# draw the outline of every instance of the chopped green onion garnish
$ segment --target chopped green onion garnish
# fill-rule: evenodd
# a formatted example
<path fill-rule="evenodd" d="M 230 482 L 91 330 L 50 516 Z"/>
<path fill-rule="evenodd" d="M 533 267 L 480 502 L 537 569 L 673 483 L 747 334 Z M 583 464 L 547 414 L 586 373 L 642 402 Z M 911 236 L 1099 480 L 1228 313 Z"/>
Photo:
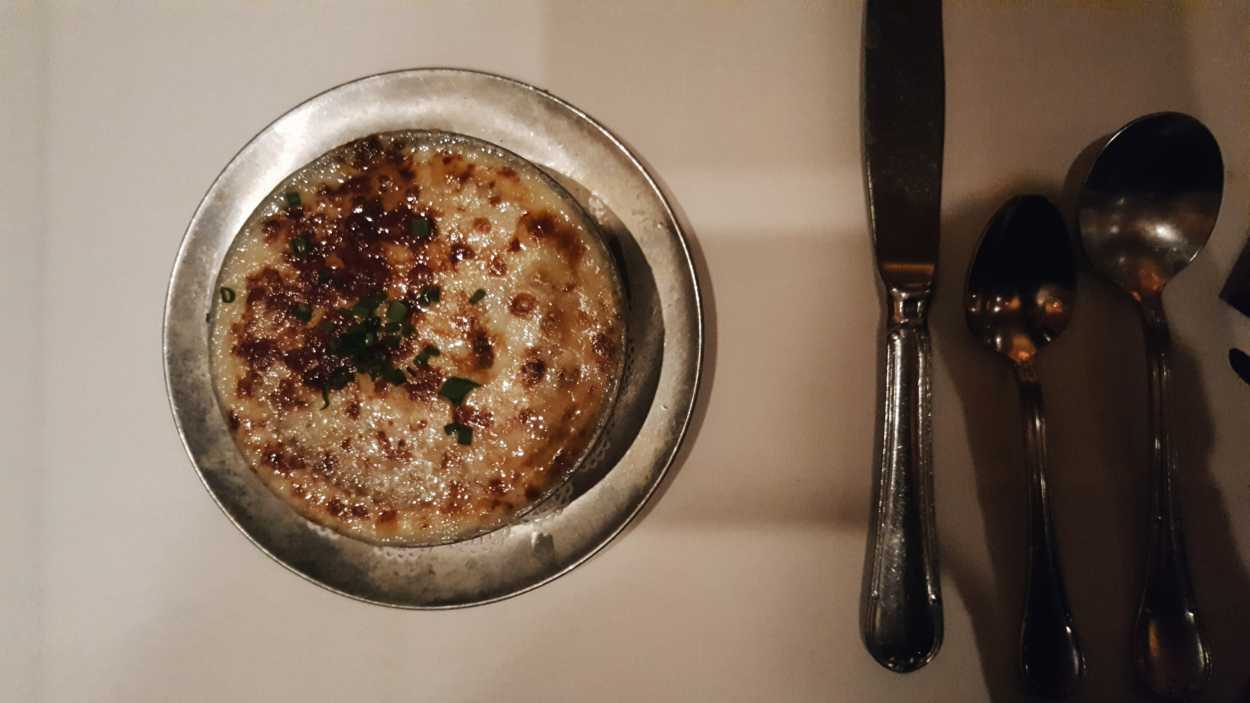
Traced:
<path fill-rule="evenodd" d="M 403 372 L 403 371 L 393 366 L 385 368 L 382 375 L 385 380 L 394 385 L 402 385 L 408 380 Z"/>
<path fill-rule="evenodd" d="M 307 322 L 311 320 L 312 314 L 312 307 L 305 303 L 298 303 L 293 306 L 292 311 L 293 315 L 302 322 Z"/>
<path fill-rule="evenodd" d="M 458 423 L 451 423 L 444 426 L 445 435 L 455 434 L 458 443 L 462 445 L 469 445 L 472 441 L 472 428 Z"/>
<path fill-rule="evenodd" d="M 385 298 L 384 294 L 374 293 L 363 297 L 351 308 L 351 312 L 358 318 L 365 318 L 374 316 L 376 309 Z"/>
<path fill-rule="evenodd" d="M 436 285 L 431 285 L 423 288 L 418 295 L 418 303 L 423 307 L 431 305 L 440 301 L 441 297 L 441 288 Z"/>
<path fill-rule="evenodd" d="M 486 295 L 486 290 L 479 288 L 473 293 L 469 299 L 469 304 L 476 304 L 482 300 Z"/>
<path fill-rule="evenodd" d="M 428 361 L 432 357 L 441 355 L 440 349 L 432 345 L 426 345 L 415 358 L 414 363 L 419 366 L 424 366 L 428 365 Z"/>
<path fill-rule="evenodd" d="M 442 385 L 438 393 L 448 399 L 454 405 L 460 405 L 471 391 L 480 387 L 480 384 L 468 379 L 457 377 L 449 377 Z"/>
<path fill-rule="evenodd" d="M 323 386 L 321 390 L 323 401 L 322 411 L 329 406 L 329 392 L 328 386 Z"/>
<path fill-rule="evenodd" d="M 290 245 L 291 250 L 295 255 L 302 256 L 307 253 L 311 249 L 311 245 L 307 237 L 302 235 L 291 238 Z"/>
<path fill-rule="evenodd" d="M 395 300 L 390 302 L 387 308 L 386 317 L 389 322 L 400 322 L 406 319 L 408 312 L 408 307 L 403 301 Z"/>
<path fill-rule="evenodd" d="M 365 347 L 372 347 L 377 343 L 378 339 L 377 333 L 373 330 L 369 330 L 364 333 L 362 341 Z"/>
<path fill-rule="evenodd" d="M 344 388 L 354 378 L 355 374 L 348 370 L 342 369 L 332 374 L 328 381 L 328 387 L 336 390 Z"/>
<path fill-rule="evenodd" d="M 231 303 L 237 298 L 234 290 L 228 287 L 222 286 L 220 289 L 220 295 L 222 303 Z"/>
<path fill-rule="evenodd" d="M 427 215 L 422 214 L 415 217 L 409 221 L 409 234 L 414 237 L 420 239 L 425 239 L 429 237 L 432 231 L 432 225 L 430 220 Z"/>
<path fill-rule="evenodd" d="M 302 202 L 300 193 L 296 191 L 289 191 L 284 194 L 284 198 L 286 203 L 289 208 L 301 207 Z"/>

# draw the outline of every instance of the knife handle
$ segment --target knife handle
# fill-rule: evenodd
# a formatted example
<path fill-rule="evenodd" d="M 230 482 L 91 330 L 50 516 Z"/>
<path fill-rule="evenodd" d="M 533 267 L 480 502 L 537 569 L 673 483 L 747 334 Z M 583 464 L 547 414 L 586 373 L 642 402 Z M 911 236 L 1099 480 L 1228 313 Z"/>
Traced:
<path fill-rule="evenodd" d="M 899 673 L 921 668 L 935 656 L 941 644 L 943 627 L 932 482 L 931 346 L 927 324 L 927 297 L 891 290 L 886 326 L 883 401 L 879 432 L 880 450 L 877 464 L 861 612 L 862 635 L 868 651 L 883 666 Z"/>

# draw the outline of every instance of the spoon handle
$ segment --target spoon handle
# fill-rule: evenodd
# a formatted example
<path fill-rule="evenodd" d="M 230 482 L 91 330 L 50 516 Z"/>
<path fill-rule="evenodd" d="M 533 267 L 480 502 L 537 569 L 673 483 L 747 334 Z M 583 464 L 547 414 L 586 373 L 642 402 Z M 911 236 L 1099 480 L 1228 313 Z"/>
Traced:
<path fill-rule="evenodd" d="M 861 610 L 862 635 L 867 649 L 878 662 L 893 671 L 906 672 L 920 668 L 934 657 L 942 640 L 942 617 L 932 485 L 931 428 L 931 346 L 926 320 L 926 300 L 912 298 L 893 290 L 886 332 L 884 395 L 879 438 L 880 443 Z"/>
<path fill-rule="evenodd" d="M 1055 699 L 1066 698 L 1074 692 L 1084 675 L 1085 665 L 1073 623 L 1060 566 L 1049 505 L 1049 495 L 1046 475 L 1048 457 L 1042 392 L 1033 365 L 1025 363 L 1016 366 L 1024 427 L 1024 442 L 1029 478 L 1028 503 L 1028 565 L 1024 608 L 1020 637 L 1020 662 L 1022 675 L 1030 689 L 1045 697 Z"/>
<path fill-rule="evenodd" d="M 1134 628 L 1134 659 L 1139 678 L 1154 694 L 1168 698 L 1184 698 L 1202 690 L 1210 673 L 1211 657 L 1200 633 L 1197 609 L 1187 560 L 1179 507 L 1173 492 L 1175 452 L 1169 433 L 1167 397 L 1170 374 L 1170 336 L 1160 299 L 1144 299 L 1142 305 L 1149 376 L 1149 418 L 1152 438 L 1151 451 L 1151 494 L 1149 548 L 1146 567 L 1146 580 Z"/>

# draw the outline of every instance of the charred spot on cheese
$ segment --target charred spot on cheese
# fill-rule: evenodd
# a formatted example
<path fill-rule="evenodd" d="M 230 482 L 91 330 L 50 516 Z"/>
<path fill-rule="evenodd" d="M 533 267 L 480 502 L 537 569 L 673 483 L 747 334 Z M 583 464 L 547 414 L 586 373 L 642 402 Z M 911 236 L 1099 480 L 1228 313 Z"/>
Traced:
<path fill-rule="evenodd" d="M 493 423 L 493 413 L 488 410 L 481 410 L 469 405 L 460 405 L 454 408 L 452 416 L 455 423 L 467 426 L 475 427 L 481 429 L 487 429 L 491 427 Z"/>
<path fill-rule="evenodd" d="M 476 252 L 469 246 L 461 242 L 453 242 L 450 247 L 449 258 L 453 265 L 467 259 L 472 259 L 476 257 Z"/>
<path fill-rule="evenodd" d="M 412 400 L 428 401 L 434 399 L 444 380 L 442 375 L 436 370 L 428 366 L 408 367 L 409 380 L 405 387 L 408 397 Z"/>
<path fill-rule="evenodd" d="M 495 358 L 494 347 L 488 334 L 483 328 L 476 326 L 470 330 L 469 337 L 470 348 L 477 369 L 481 370 L 488 369 L 494 364 Z"/>
<path fill-rule="evenodd" d="M 509 309 L 512 314 L 519 317 L 527 317 L 534 309 L 537 303 L 536 299 L 533 295 L 526 293 L 519 293 L 512 298 Z"/>
<path fill-rule="evenodd" d="M 491 257 L 489 264 L 488 270 L 491 275 L 497 277 L 505 276 L 508 272 L 508 268 L 506 263 L 502 256 L 496 254 Z"/>
<path fill-rule="evenodd" d="M 596 333 L 592 336 L 592 348 L 600 365 L 604 367 L 609 367 L 615 363 L 618 350 L 618 343 L 609 336 L 600 332 Z"/>
<path fill-rule="evenodd" d="M 589 450 L 613 398 L 623 364 L 622 302 L 614 264 L 589 220 L 571 198 L 537 168 L 494 146 L 458 135 L 413 131 L 373 135 L 333 150 L 288 177 L 259 205 L 241 230 L 222 268 L 214 298 L 210 345 L 214 382 L 227 425 L 244 458 L 267 485 L 303 516 L 354 538 L 382 544 L 429 545 L 470 537 L 503 524 L 561 482 Z"/>
<path fill-rule="evenodd" d="M 531 388 L 541 382 L 546 372 L 546 364 L 544 360 L 535 355 L 530 355 L 523 363 L 520 370 L 521 383 L 527 388 Z"/>
<path fill-rule="evenodd" d="M 576 229 L 551 212 L 544 211 L 536 213 L 528 213 L 521 217 L 518 223 L 518 232 L 524 231 L 541 243 L 551 245 L 571 262 L 575 265 L 583 253 L 585 246 Z"/>

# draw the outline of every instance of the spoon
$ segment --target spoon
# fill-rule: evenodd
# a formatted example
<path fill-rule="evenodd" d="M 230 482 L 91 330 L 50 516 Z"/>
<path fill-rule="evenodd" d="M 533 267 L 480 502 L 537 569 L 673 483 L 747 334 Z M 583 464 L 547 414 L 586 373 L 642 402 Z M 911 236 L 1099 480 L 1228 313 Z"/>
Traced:
<path fill-rule="evenodd" d="M 1157 696 L 1180 699 L 1201 691 L 1210 673 L 1211 655 L 1201 635 L 1178 506 L 1173 490 L 1176 456 L 1169 434 L 1168 394 L 1170 341 L 1162 297 L 1164 286 L 1198 254 L 1211 234 L 1220 206 L 1223 187 L 1223 166 L 1218 144 L 1205 126 L 1192 117 L 1177 113 L 1159 113 L 1134 120 L 1110 137 L 1095 160 L 1077 200 L 1077 221 L 1086 254 L 1095 270 L 1136 299 L 1143 324 L 1149 375 L 1149 418 L 1152 437 L 1150 532 L 1145 583 L 1133 631 L 1134 661 L 1139 678 Z"/>
<path fill-rule="evenodd" d="M 974 336 L 1012 362 L 1018 383 L 1024 424 L 1024 442 L 1030 482 L 1028 494 L 1028 564 L 1025 599 L 1020 636 L 1020 669 L 1028 687 L 1043 696 L 1058 699 L 1071 695 L 1083 677 L 1085 665 L 1073 624 L 1062 577 L 1049 505 L 1049 490 L 1046 476 L 1047 448 L 1041 386 L 1034 365 L 1038 352 L 1064 329 L 1071 315 L 1076 291 L 1074 262 L 1063 217 L 1055 207 L 1043 196 L 1027 195 L 1012 199 L 999 210 L 986 229 L 968 277 L 965 301 L 967 321 Z"/>

